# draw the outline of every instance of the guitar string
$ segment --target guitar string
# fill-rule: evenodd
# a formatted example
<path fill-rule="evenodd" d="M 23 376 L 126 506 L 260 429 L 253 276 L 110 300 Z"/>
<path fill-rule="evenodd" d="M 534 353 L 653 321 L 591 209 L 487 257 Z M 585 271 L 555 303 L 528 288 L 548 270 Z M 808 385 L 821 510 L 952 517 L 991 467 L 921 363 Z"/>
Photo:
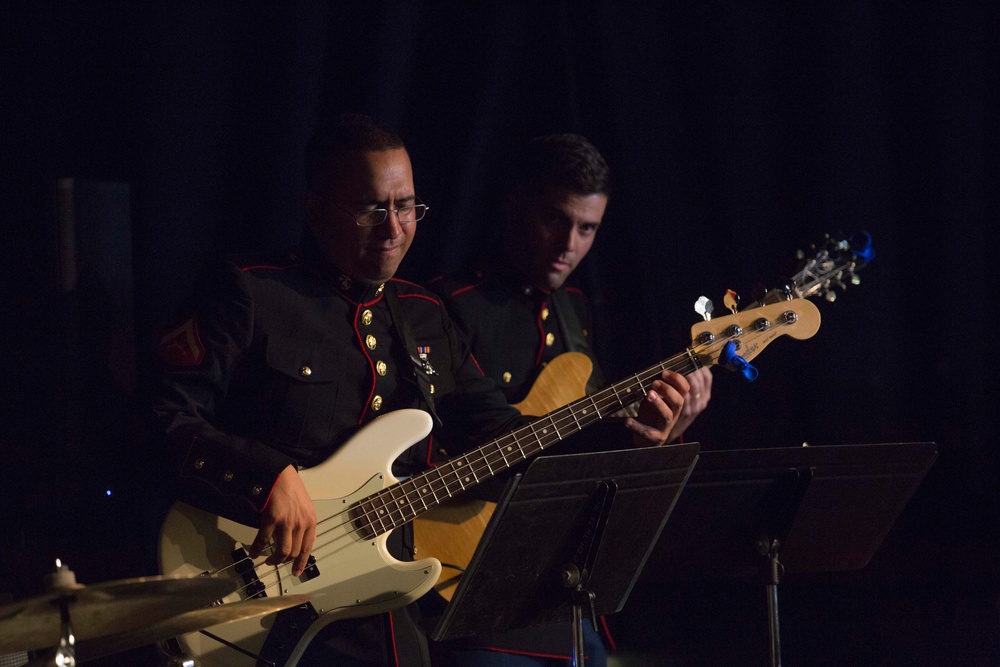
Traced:
<path fill-rule="evenodd" d="M 686 371 L 686 375 L 700 366 L 692 361 L 691 354 L 698 356 L 698 351 L 724 345 L 725 341 L 717 341 L 706 345 L 693 346 L 684 352 L 640 372 L 590 396 L 563 407 L 483 446 L 434 469 L 422 473 L 421 478 L 437 471 L 438 477 L 437 483 L 443 484 L 443 488 L 437 487 L 439 491 L 446 491 L 445 500 L 495 474 L 490 463 L 488 454 L 476 457 L 476 461 L 470 463 L 469 458 L 472 453 L 489 449 L 491 445 L 500 445 L 502 440 L 510 440 L 517 444 L 517 453 L 520 457 L 511 464 L 501 451 L 493 452 L 500 455 L 493 460 L 498 465 L 503 461 L 502 471 L 533 456 L 567 436 L 560 435 L 560 430 L 576 424 L 577 428 L 572 429 L 571 434 L 603 418 L 624 402 L 619 398 L 620 388 L 626 385 L 643 384 L 657 378 L 662 370 Z M 316 555 L 320 550 L 324 551 L 341 538 L 363 533 L 363 527 L 369 526 L 373 537 L 392 530 L 411 519 L 405 519 L 401 522 L 391 521 L 389 528 L 382 527 L 381 532 L 376 531 L 371 515 L 379 510 L 377 506 L 337 525 L 329 527 L 317 536 L 321 537 L 346 525 L 362 523 L 362 527 L 357 527 L 314 549 L 313 554 L 316 564 L 337 552 Z M 403 493 L 409 505 L 415 492 L 420 499 L 419 489 L 434 483 L 422 484 L 414 484 L 412 479 L 387 487 L 358 502 L 341 512 L 336 513 L 320 521 L 319 525 L 342 516 L 366 501 L 371 504 L 380 497 L 389 496 L 403 484 L 416 487 Z M 580 420 L 569 407 L 585 402 L 589 398 L 595 413 L 583 417 L 584 425 L 580 425 Z M 463 484 L 459 470 L 463 467 L 469 467 L 475 481 Z M 548 421 L 555 433 L 547 433 L 549 426 L 545 427 L 540 436 L 537 429 L 532 427 L 543 421 Z M 233 568 L 251 559 L 247 556 L 239 561 L 220 569 L 217 573 Z M 261 554 L 267 557 L 274 552 L 274 544 L 268 544 L 269 553 Z M 483 459 L 487 460 L 485 467 L 473 468 Z M 529 435 L 534 436 L 528 443 L 518 443 Z M 291 565 L 284 563 L 273 567 L 289 569 Z M 280 583 L 275 582 L 264 586 L 266 591 Z M 435 504 L 441 502 L 434 490 Z M 241 592 L 251 585 L 247 584 L 237 591 Z M 404 515 L 401 510 L 397 510 L 401 519 Z M 488 470 L 490 475 L 479 477 Z M 641 373 L 647 373 L 648 377 L 642 378 Z M 355 542 L 353 537 L 347 546 Z M 441 468 L 448 468 L 442 474 Z M 453 478 L 449 481 L 445 481 L 449 476 Z M 254 568 L 259 565 L 255 561 Z M 522 437 L 516 436 L 523 432 Z"/>
<path fill-rule="evenodd" d="M 404 485 L 409 488 L 401 494 L 406 506 L 412 506 L 414 495 L 419 501 L 426 497 L 419 492 L 431 486 L 435 505 L 440 503 L 439 492 L 443 492 L 446 500 L 492 476 L 535 455 L 539 452 L 587 426 L 604 418 L 624 402 L 618 397 L 624 385 L 640 385 L 657 378 L 663 370 L 681 371 L 688 375 L 700 366 L 691 359 L 704 348 L 715 347 L 716 343 L 693 346 L 686 351 L 620 381 L 590 396 L 576 401 L 450 461 L 402 482 L 385 488 L 318 522 L 322 525 L 347 514 L 347 520 L 326 528 L 317 535 L 317 540 L 341 528 L 354 524 L 354 528 L 313 549 L 312 554 L 316 563 L 335 554 L 337 550 L 327 553 L 327 549 L 345 537 L 352 538 L 345 546 L 355 544 L 354 535 L 365 535 L 367 540 L 389 532 L 429 509 L 427 504 L 409 520 L 401 510 L 388 509 L 387 499 L 399 502 L 398 489 Z M 490 454 L 484 452 L 493 446 L 502 447 L 503 441 L 513 442 L 517 447 L 508 457 L 499 449 Z M 581 419 L 574 415 L 574 407 L 589 401 L 594 409 Z M 245 556 L 238 561 L 217 570 L 212 574 L 221 574 L 227 570 L 235 569 L 252 558 Z M 351 512 L 366 503 L 372 508 L 350 517 Z M 275 546 L 270 543 L 263 554 L 264 560 L 274 553 Z M 248 583 L 234 591 L 243 594 L 254 583 Z M 379 515 L 389 513 L 389 528 Z M 276 581 L 263 587 L 265 591 L 281 584 Z M 559 433 L 574 425 L 573 429 L 565 437 Z M 541 433 L 536 427 L 539 422 L 547 422 Z M 282 563 L 273 568 L 290 568 L 290 564 Z M 401 521 L 392 519 L 393 512 L 397 512 Z M 435 472 L 438 478 L 432 482 L 429 477 Z M 376 520 L 383 525 L 378 530 L 375 525 Z M 254 561 L 252 566 L 257 567 L 262 563 Z M 459 472 L 467 467 L 466 475 Z M 547 432 L 550 427 L 555 433 Z M 428 479 L 417 483 L 420 478 Z"/>
<path fill-rule="evenodd" d="M 398 512 L 401 521 L 391 520 L 388 528 L 383 525 L 380 531 L 376 530 L 371 516 L 380 510 L 377 506 L 351 517 L 350 512 L 366 502 L 372 504 L 377 500 L 383 501 L 404 485 L 413 488 L 404 492 L 402 498 L 406 500 L 405 506 L 411 506 L 413 493 L 422 499 L 419 490 L 428 484 L 415 484 L 414 480 L 428 477 L 430 473 L 439 472 L 439 484 L 447 476 L 453 476 L 452 480 L 443 483 L 438 489 L 446 492 L 446 500 L 496 474 L 484 452 L 508 439 L 517 444 L 517 452 L 521 457 L 510 464 L 503 452 L 495 451 L 494 463 L 504 462 L 500 472 L 535 455 L 572 434 L 604 418 L 623 404 L 617 389 L 626 385 L 638 384 L 642 385 L 657 378 L 662 370 L 670 370 L 692 372 L 701 366 L 692 361 L 691 356 L 698 357 L 698 352 L 724 346 L 729 339 L 689 347 L 681 353 L 589 396 L 580 399 L 463 455 L 402 482 L 385 488 L 320 521 L 317 526 L 348 514 L 347 520 L 333 526 L 329 526 L 317 535 L 317 539 L 345 526 L 356 525 L 352 529 L 313 549 L 312 554 L 316 563 L 336 554 L 337 550 L 321 555 L 317 555 L 345 537 L 352 538 L 345 547 L 355 543 L 354 534 L 372 533 L 366 540 L 388 532 L 410 521 L 429 509 L 427 505 L 407 519 L 401 509 L 387 511 Z M 579 419 L 571 408 L 589 400 L 595 407 L 595 413 L 583 418 L 585 422 L 581 427 Z M 247 557 L 217 570 L 212 574 L 219 574 L 250 560 L 255 568 L 261 564 Z M 758 336 L 766 335 L 769 330 L 744 332 L 740 339 L 751 342 Z M 458 471 L 463 466 L 469 466 L 474 479 L 467 484 L 462 483 L 463 476 Z M 555 433 L 548 433 L 546 427 L 540 436 L 534 427 L 546 420 Z M 560 425 L 563 429 L 574 424 L 578 425 L 565 436 L 560 434 Z M 522 444 L 517 441 L 529 435 L 534 436 L 528 443 Z M 470 467 L 486 459 L 486 466 L 476 469 Z M 291 569 L 288 562 L 273 567 L 277 569 Z M 442 501 L 431 491 L 435 498 L 431 505 L 437 505 Z M 471 454 L 477 454 L 475 462 L 468 461 Z M 266 591 L 279 583 L 265 585 Z M 274 554 L 273 543 L 267 547 Z M 249 584 L 236 590 L 241 593 Z M 448 468 L 444 474 L 440 474 L 441 468 Z M 675 367 L 668 366 L 672 362 L 679 365 Z M 477 473 L 489 473 L 481 477 Z M 457 484 L 458 490 L 452 490 Z M 645 373 L 649 377 L 641 377 Z"/>
<path fill-rule="evenodd" d="M 351 507 L 367 502 L 374 508 L 355 516 L 354 521 L 364 519 L 374 528 L 371 513 L 378 513 L 379 508 L 375 501 L 387 498 L 397 501 L 403 500 L 402 506 L 413 506 L 414 497 L 422 501 L 428 492 L 435 497 L 432 504 L 441 503 L 435 490 L 446 491 L 446 500 L 470 487 L 496 474 L 494 464 L 500 472 L 535 455 L 540 451 L 591 424 L 606 417 L 622 405 L 642 399 L 645 395 L 635 398 L 629 396 L 623 401 L 620 397 L 624 387 L 637 384 L 641 386 L 657 378 L 663 370 L 673 370 L 689 374 L 702 365 L 695 361 L 705 349 L 724 345 L 726 341 L 716 341 L 712 343 L 693 346 L 687 350 L 621 381 L 554 411 L 518 429 L 465 454 L 399 484 L 387 487 Z M 507 447 L 513 456 L 509 457 L 500 449 L 504 440 L 517 443 L 519 458 Z M 520 442 L 526 434 L 532 436 L 527 444 L 529 449 L 535 439 L 543 443 L 537 449 L 525 454 L 526 446 Z M 583 415 L 577 406 L 588 401 L 595 410 Z M 381 527 L 384 533 L 415 517 L 393 521 L 389 528 Z M 455 479 L 443 483 L 442 468 Z M 405 516 L 403 510 L 393 509 L 401 518 Z M 438 479 L 431 481 L 429 476 L 438 473 Z M 419 514 L 428 509 L 425 502 Z M 403 487 L 408 489 L 401 494 L 397 491 Z M 548 428 L 554 429 L 554 434 L 547 433 Z M 484 461 L 486 466 L 474 467 Z M 539 427 L 545 425 L 539 436 Z M 565 435 L 561 433 L 574 426 Z M 460 474 L 466 467 L 468 472 Z"/>

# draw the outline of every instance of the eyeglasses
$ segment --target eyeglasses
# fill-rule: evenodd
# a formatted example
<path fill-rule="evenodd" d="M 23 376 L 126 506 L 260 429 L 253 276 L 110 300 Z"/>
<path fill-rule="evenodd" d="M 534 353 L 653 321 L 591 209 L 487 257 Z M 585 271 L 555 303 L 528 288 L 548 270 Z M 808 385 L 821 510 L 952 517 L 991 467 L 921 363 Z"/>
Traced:
<path fill-rule="evenodd" d="M 415 199 L 415 203 L 394 209 L 382 208 L 368 209 L 355 212 L 334 204 L 336 208 L 350 215 L 355 215 L 355 221 L 358 226 L 365 227 L 373 227 L 381 224 L 387 220 L 390 211 L 395 212 L 399 224 L 403 225 L 412 223 L 423 219 L 430 207 Z"/>

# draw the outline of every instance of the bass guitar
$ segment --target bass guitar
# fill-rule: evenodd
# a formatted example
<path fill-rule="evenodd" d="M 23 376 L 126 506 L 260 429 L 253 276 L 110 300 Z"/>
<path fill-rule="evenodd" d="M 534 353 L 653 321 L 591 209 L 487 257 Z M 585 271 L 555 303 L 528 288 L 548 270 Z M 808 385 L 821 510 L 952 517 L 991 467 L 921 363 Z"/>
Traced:
<path fill-rule="evenodd" d="M 417 555 L 432 556 L 440 560 L 443 566 L 442 576 L 433 588 L 447 601 L 452 599 L 462 574 L 470 562 L 495 508 L 495 503 L 478 499 L 456 498 L 424 514 L 414 521 L 414 543 Z M 868 233 L 859 233 L 850 238 L 826 236 L 822 243 L 810 245 L 809 252 L 801 251 L 797 253 L 795 270 L 785 286 L 771 291 L 747 307 L 752 308 L 793 298 L 823 298 L 828 301 L 834 301 L 838 292 L 861 282 L 857 273 L 875 257 Z M 587 355 L 577 352 L 567 352 L 555 357 L 542 369 L 525 398 L 512 406 L 527 416 L 540 416 L 583 397 L 594 365 Z M 625 405 L 615 416 L 635 416 L 633 406 Z"/>
<path fill-rule="evenodd" d="M 314 503 L 317 517 L 317 536 L 308 568 L 301 576 L 292 576 L 290 564 L 266 566 L 266 554 L 251 560 L 247 554 L 257 529 L 209 513 L 183 503 L 173 505 L 161 529 L 159 555 L 162 574 L 232 576 L 240 581 L 240 590 L 218 602 L 231 605 L 258 596 L 309 595 L 311 600 L 292 623 L 282 623 L 270 638 L 276 614 L 219 626 L 208 632 L 190 634 L 177 638 L 183 650 L 205 667 L 236 667 L 263 664 L 294 667 L 317 632 L 335 620 L 376 614 L 404 606 L 431 590 L 442 574 L 441 561 L 432 557 L 404 563 L 393 558 L 386 547 L 389 532 L 609 415 L 644 395 L 652 381 L 666 368 L 686 374 L 711 365 L 743 366 L 778 337 L 811 338 L 821 325 L 819 311 L 809 300 L 793 299 L 698 323 L 692 329 L 693 344 L 682 352 L 595 393 L 557 409 L 513 431 L 420 474 L 401 481 L 391 475 L 391 464 L 402 452 L 431 433 L 432 417 L 420 410 L 396 410 L 370 422 L 321 465 L 300 472 Z"/>

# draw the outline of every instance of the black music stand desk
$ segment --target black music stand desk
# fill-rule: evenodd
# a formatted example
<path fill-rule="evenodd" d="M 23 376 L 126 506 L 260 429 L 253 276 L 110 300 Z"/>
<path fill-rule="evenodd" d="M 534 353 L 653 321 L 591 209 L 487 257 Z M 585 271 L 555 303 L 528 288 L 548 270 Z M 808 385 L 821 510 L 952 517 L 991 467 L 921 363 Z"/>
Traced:
<path fill-rule="evenodd" d="M 628 597 L 698 459 L 699 444 L 541 457 L 533 462 L 523 475 L 512 478 L 452 599 L 431 636 L 441 641 L 551 623 L 573 621 L 573 637 L 567 637 L 578 665 L 583 665 L 581 620 L 585 610 L 591 618 L 620 611 Z"/>
<path fill-rule="evenodd" d="M 777 608 L 777 586 L 780 573 L 814 573 L 858 570 L 866 566 L 936 458 L 937 448 L 933 442 L 912 443 L 794 447 L 701 452 L 699 460 L 649 562 L 646 573 L 662 580 L 683 580 L 688 578 L 764 576 L 767 583 L 772 665 L 780 665 L 780 645 Z"/>

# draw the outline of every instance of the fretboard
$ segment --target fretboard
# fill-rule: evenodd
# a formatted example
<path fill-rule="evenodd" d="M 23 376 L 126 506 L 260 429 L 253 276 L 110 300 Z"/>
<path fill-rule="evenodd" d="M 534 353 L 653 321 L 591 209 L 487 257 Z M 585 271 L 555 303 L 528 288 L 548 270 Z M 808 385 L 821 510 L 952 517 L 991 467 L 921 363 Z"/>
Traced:
<path fill-rule="evenodd" d="M 384 489 L 357 502 L 350 509 L 350 516 L 364 536 L 369 539 L 399 527 L 441 503 L 533 456 L 590 425 L 643 398 L 651 382 L 666 369 L 687 375 L 701 367 L 699 359 L 689 347 L 683 352 L 603 389 L 575 401 L 458 457 Z"/>

